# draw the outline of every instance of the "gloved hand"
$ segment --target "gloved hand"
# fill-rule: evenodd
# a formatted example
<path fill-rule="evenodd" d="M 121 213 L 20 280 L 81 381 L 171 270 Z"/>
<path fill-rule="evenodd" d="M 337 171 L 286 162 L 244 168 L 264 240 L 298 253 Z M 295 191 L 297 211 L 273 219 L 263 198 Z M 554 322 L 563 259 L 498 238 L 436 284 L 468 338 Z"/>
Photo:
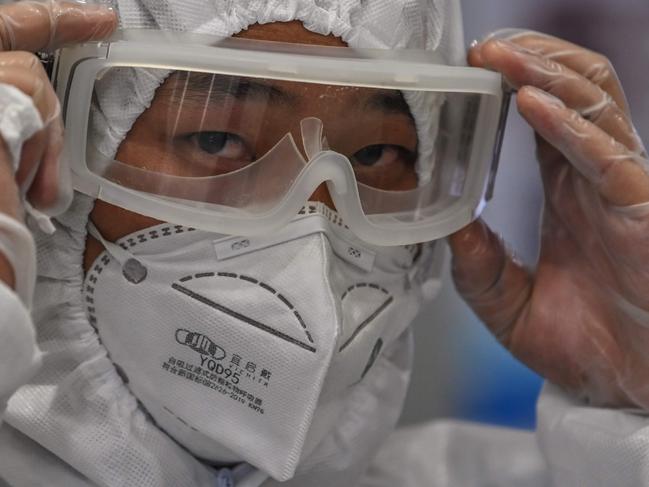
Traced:
<path fill-rule="evenodd" d="M 23 214 L 21 200 L 23 196 L 36 208 L 54 214 L 62 211 L 69 204 L 72 192 L 67 169 L 61 166 L 60 156 L 63 142 L 60 109 L 57 97 L 39 60 L 31 52 L 57 49 L 62 45 L 100 39 L 109 35 L 115 29 L 117 22 L 115 13 L 101 6 L 49 0 L 45 1 L 26 1 L 0 6 L 0 128 L 0 214 L 21 222 Z M 25 240 L 23 230 L 4 217 L 0 230 L 0 250 L 0 279 L 12 287 L 18 278 L 15 274 L 27 271 L 18 268 L 16 255 L 23 251 L 18 243 Z M 33 113 L 35 107 L 41 119 Z M 38 125 L 34 130 L 34 117 Z"/>
<path fill-rule="evenodd" d="M 472 47 L 468 58 L 471 65 L 500 71 L 518 91 L 518 110 L 536 132 L 539 160 L 546 198 L 540 257 L 535 272 L 528 271 L 508 253 L 502 241 L 480 220 L 449 238 L 454 253 L 453 270 L 457 288 L 477 314 L 511 353 L 538 373 L 598 406 L 636 406 L 649 410 L 649 168 L 645 149 L 633 126 L 623 90 L 610 62 L 603 56 L 561 40 L 537 33 L 508 31 Z"/>

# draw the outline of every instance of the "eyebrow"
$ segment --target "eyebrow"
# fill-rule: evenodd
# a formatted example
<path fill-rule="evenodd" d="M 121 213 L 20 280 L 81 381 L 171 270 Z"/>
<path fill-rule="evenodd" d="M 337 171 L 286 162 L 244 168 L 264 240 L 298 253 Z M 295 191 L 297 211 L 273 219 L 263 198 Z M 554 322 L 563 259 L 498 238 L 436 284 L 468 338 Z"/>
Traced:
<path fill-rule="evenodd" d="M 292 106 L 297 103 L 297 97 L 263 81 L 250 78 L 204 73 L 175 72 L 179 75 L 175 83 L 167 89 L 173 93 L 174 98 L 182 98 L 183 100 L 194 101 L 204 104 L 208 93 L 210 100 L 218 100 L 222 98 L 231 97 L 239 99 L 256 99 L 273 103 Z"/>
<path fill-rule="evenodd" d="M 208 93 L 210 100 L 216 101 L 223 98 L 232 97 L 239 99 L 255 99 L 285 106 L 294 107 L 298 104 L 299 97 L 264 81 L 260 79 L 208 73 L 176 71 L 172 75 L 179 75 L 174 83 L 165 89 L 171 92 L 174 101 L 192 101 L 204 104 Z M 368 96 L 359 98 L 358 103 L 363 109 L 372 110 L 378 110 L 385 113 L 404 115 L 414 121 L 414 117 L 401 91 L 367 88 L 374 93 Z"/>
<path fill-rule="evenodd" d="M 363 104 L 364 109 L 377 110 L 387 113 L 390 113 L 404 115 L 414 121 L 414 117 L 407 102 L 404 97 L 402 92 L 394 90 L 388 91 L 382 91 L 368 96 Z"/>

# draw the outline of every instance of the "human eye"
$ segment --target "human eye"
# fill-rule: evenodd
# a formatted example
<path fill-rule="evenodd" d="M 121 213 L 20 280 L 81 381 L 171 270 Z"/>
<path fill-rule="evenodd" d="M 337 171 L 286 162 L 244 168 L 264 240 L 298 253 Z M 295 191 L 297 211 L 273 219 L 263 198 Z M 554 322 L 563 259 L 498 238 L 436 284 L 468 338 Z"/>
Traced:
<path fill-rule="evenodd" d="M 386 144 L 377 144 L 365 147 L 354 154 L 351 159 L 352 165 L 356 167 L 363 168 L 385 167 L 404 166 L 414 164 L 416 156 L 413 152 L 401 146 Z"/>
<path fill-rule="evenodd" d="M 226 132 L 212 131 L 194 133 L 190 135 L 189 139 L 197 149 L 205 155 L 228 159 L 236 161 L 249 162 L 254 158 L 252 152 L 242 138 L 235 134 Z"/>
<path fill-rule="evenodd" d="M 415 188 L 417 184 L 417 175 L 415 167 L 417 153 L 400 145 L 386 144 L 373 144 L 358 150 L 350 159 L 358 182 L 376 188 L 386 190 L 406 190 Z"/>
<path fill-rule="evenodd" d="M 227 131 L 202 131 L 182 134 L 175 137 L 172 147 L 172 151 L 177 160 L 182 161 L 182 171 L 193 176 L 206 176 L 231 173 L 245 167 L 256 160 L 254 149 L 243 136 Z"/>

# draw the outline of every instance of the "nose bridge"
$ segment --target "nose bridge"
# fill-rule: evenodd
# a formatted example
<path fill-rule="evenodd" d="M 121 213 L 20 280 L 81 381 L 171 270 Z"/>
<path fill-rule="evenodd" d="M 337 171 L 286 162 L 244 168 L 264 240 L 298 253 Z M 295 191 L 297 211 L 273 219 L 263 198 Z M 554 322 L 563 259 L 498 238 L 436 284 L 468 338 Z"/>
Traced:
<path fill-rule="evenodd" d="M 337 211 L 329 189 L 332 184 L 337 194 L 343 195 L 352 189 L 350 186 L 356 184 L 354 173 L 346 157 L 341 154 L 331 151 L 322 151 L 315 158 L 310 160 L 304 170 L 307 183 L 309 186 L 318 188 L 312 194 L 308 201 L 315 201 L 324 203 L 330 208 Z"/>
<path fill-rule="evenodd" d="M 330 193 L 325 183 L 322 183 L 312 194 L 309 198 L 309 201 L 314 202 L 320 202 L 324 204 L 329 208 L 335 211 L 337 211 L 334 203 Z"/>

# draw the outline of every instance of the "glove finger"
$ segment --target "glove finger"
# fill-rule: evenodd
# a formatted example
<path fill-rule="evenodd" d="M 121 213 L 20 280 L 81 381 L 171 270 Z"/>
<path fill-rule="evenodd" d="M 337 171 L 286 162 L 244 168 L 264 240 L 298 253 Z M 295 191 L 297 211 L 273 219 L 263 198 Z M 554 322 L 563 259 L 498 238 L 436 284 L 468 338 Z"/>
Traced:
<path fill-rule="evenodd" d="M 39 58 L 34 54 L 24 51 L 12 51 L 8 52 L 0 53 L 0 71 L 9 71 L 16 70 L 21 72 L 21 76 L 28 77 L 28 73 L 32 73 L 35 79 L 40 81 L 40 83 L 34 81 L 39 87 L 32 93 L 26 92 L 23 86 L 17 86 L 27 94 L 38 98 L 34 100 L 40 113 L 44 125 L 48 125 L 53 120 L 57 118 L 60 114 L 60 105 L 59 100 L 51 84 L 48 76 Z"/>
<path fill-rule="evenodd" d="M 21 218 L 20 209 L 20 200 L 17 186 L 14 181 L 14 176 L 13 165 L 9 151 L 4 141 L 0 140 L 0 188 L 3 188 L 0 192 L 0 208 L 2 208 L 2 212 L 17 219 Z M 7 284 L 12 289 L 15 285 L 15 278 L 14 267 L 7 257 L 0 251 L 0 280 Z"/>
<path fill-rule="evenodd" d="M 116 27 L 117 21 L 115 13 L 110 9 L 97 5 L 50 0 L 45 2 L 31 1 L 22 1 L 0 7 L 0 50 L 24 50 L 34 52 L 42 50 L 54 50 L 64 45 L 102 39 L 111 34 Z"/>
<path fill-rule="evenodd" d="M 40 208 L 48 202 L 54 204 L 61 184 L 58 177 L 54 177 L 44 180 L 38 176 L 42 168 L 46 173 L 51 174 L 48 167 L 41 167 L 43 162 L 46 166 L 50 164 L 57 168 L 59 163 L 51 157 L 45 158 L 47 154 L 56 154 L 62 143 L 62 136 L 59 101 L 40 64 L 34 55 L 24 52 L 0 53 L 0 83 L 5 83 L 13 86 L 31 98 L 42 120 L 46 122 L 46 127 L 38 133 L 23 147 L 20 163 L 16 176 L 21 188 L 28 193 L 30 201 Z M 30 190 L 32 181 L 39 181 L 36 192 Z M 11 123 L 22 123 L 19 118 Z M 14 130 L 14 127 L 7 127 L 8 130 Z"/>
<path fill-rule="evenodd" d="M 512 42 L 497 39 L 489 41 L 482 46 L 480 59 L 486 67 L 501 72 L 514 87 L 533 86 L 548 92 L 560 99 L 570 108 L 575 110 L 633 151 L 644 153 L 644 147 L 624 109 L 620 107 L 608 93 L 585 77 L 562 64 L 523 48 Z"/>
<path fill-rule="evenodd" d="M 41 130 L 23 144 L 19 166 L 15 176 L 18 185 L 25 193 L 31 185 L 35 178 L 40 166 L 48 144 L 48 134 L 46 130 Z"/>
<path fill-rule="evenodd" d="M 31 98 L 41 117 L 44 124 L 54 119 L 60 114 L 60 110 L 58 100 L 50 83 L 45 81 L 37 74 L 30 70 L 16 66 L 8 67 L 0 67 L 0 83 L 8 84 L 14 86 Z"/>
<path fill-rule="evenodd" d="M 27 194 L 30 201 L 36 209 L 55 215 L 63 211 L 68 205 L 72 192 L 69 171 L 61 166 L 60 156 L 62 152 L 63 140 L 63 129 L 60 114 L 60 104 L 40 60 L 33 54 L 23 51 L 0 52 L 0 68 L 16 68 L 30 71 L 42 81 L 45 87 L 43 94 L 43 99 L 41 115 L 45 117 L 45 128 L 40 136 L 45 142 L 39 158 L 34 157 L 27 153 L 27 157 L 23 157 L 17 175 L 17 179 L 21 188 L 29 188 Z"/>
<path fill-rule="evenodd" d="M 542 33 L 526 30 L 505 29 L 501 31 L 494 32 L 489 38 L 500 38 L 516 44 L 530 51 L 557 62 L 578 73 L 600 87 L 611 96 L 618 106 L 630 117 L 630 113 L 627 100 L 621 83 L 613 66 L 606 56 L 565 40 Z"/>
<path fill-rule="evenodd" d="M 57 119 L 50 124 L 47 129 L 47 142 L 40 166 L 26 195 L 36 209 L 47 212 L 48 215 L 57 215 L 63 212 L 71 203 L 72 193 L 72 184 L 70 178 L 70 172 L 61 159 L 63 147 L 63 126 L 61 120 Z"/>
<path fill-rule="evenodd" d="M 507 348 L 511 347 L 517 324 L 521 316 L 529 306 L 533 283 L 531 274 L 507 252 L 504 244 L 488 227 L 483 221 L 478 220 L 450 237 L 449 241 L 453 254 L 452 272 L 457 290 L 476 313 L 494 334 Z"/>
<path fill-rule="evenodd" d="M 22 210 L 20 200 L 18 187 L 15 181 L 13 162 L 6 143 L 0 137 L 0 188 L 3 188 L 0 192 L 0 211 L 18 220 L 22 219 Z"/>
<path fill-rule="evenodd" d="M 595 186 L 601 195 L 612 205 L 624 207 L 649 202 L 649 174 L 647 170 L 649 165 L 646 159 L 633 152 L 594 124 L 586 120 L 577 112 L 569 108 L 560 100 L 544 91 L 529 86 L 521 89 L 518 95 L 518 107 L 522 115 L 533 128 L 550 144 L 561 152 L 583 176 Z"/>

